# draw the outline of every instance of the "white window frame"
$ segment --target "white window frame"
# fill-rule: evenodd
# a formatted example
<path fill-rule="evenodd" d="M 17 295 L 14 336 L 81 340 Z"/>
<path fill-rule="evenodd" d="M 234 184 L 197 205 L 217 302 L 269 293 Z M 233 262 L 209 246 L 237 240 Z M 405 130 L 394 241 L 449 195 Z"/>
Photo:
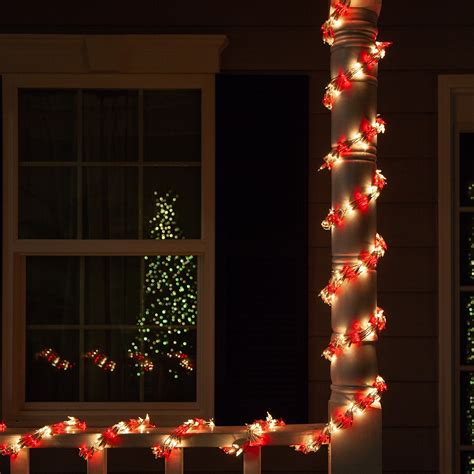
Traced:
<path fill-rule="evenodd" d="M 448 75 L 439 77 L 438 88 L 438 300 L 439 312 L 438 316 L 439 332 L 439 436 L 440 474 L 449 474 L 460 471 L 460 456 L 461 448 L 460 437 L 459 382 L 460 364 L 459 339 L 460 335 L 459 326 L 459 247 L 458 218 L 459 198 L 454 192 L 458 190 L 459 132 L 474 131 L 474 75 Z"/>
<path fill-rule="evenodd" d="M 215 74 L 218 70 L 220 52 L 226 44 L 223 36 L 122 36 L 100 37 L 55 35 L 46 37 L 26 35 L 0 36 L 0 69 L 3 73 L 3 200 L 3 300 L 2 417 L 11 426 L 32 426 L 73 415 L 84 418 L 92 425 L 102 425 L 148 413 L 158 419 L 160 425 L 174 425 L 189 417 L 211 417 L 214 413 L 214 255 L 215 241 Z M 18 239 L 18 88 L 62 88 L 85 89 L 89 88 L 166 89 L 201 89 L 201 239 L 159 241 L 153 240 L 50 240 Z M 25 260 L 29 255 L 119 256 L 170 255 L 197 255 L 198 261 L 197 384 L 195 402 L 92 402 L 25 402 Z M 48 58 L 49 62 L 39 61 L 38 55 Z M 114 73 L 103 73 L 111 69 Z"/>

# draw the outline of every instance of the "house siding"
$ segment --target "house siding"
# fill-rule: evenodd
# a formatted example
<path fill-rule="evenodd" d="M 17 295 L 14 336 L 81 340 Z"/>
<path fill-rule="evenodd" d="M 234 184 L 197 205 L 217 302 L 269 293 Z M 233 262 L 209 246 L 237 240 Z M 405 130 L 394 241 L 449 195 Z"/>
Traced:
<path fill-rule="evenodd" d="M 389 320 L 378 346 L 380 372 L 390 384 L 384 400 L 383 457 L 385 473 L 438 473 L 437 360 L 437 144 L 437 78 L 439 74 L 473 73 L 474 5 L 470 0 L 456 2 L 384 1 L 380 22 L 380 39 L 395 42 L 381 65 L 379 75 L 379 111 L 388 122 L 388 131 L 379 141 L 379 165 L 390 183 L 379 200 L 378 228 L 389 244 L 389 251 L 380 264 L 379 279 L 379 304 L 386 310 Z M 310 271 L 309 317 L 310 353 L 309 368 L 311 421 L 325 421 L 329 394 L 329 365 L 319 357 L 330 335 L 330 310 L 317 299 L 317 291 L 325 284 L 330 272 L 329 234 L 322 231 L 319 224 L 330 203 L 329 174 L 315 172 L 330 146 L 330 115 L 320 104 L 323 88 L 328 81 L 329 49 L 321 43 L 319 28 L 327 13 L 327 1 L 295 0 L 290 2 L 201 0 L 203 1 L 144 2 L 135 7 L 104 1 L 72 8 L 72 2 L 31 2 L 27 9 L 21 2 L 4 5 L 0 19 L 1 32 L 22 33 L 74 33 L 219 33 L 228 35 L 229 44 L 222 56 L 222 72 L 227 73 L 302 73 L 310 75 L 310 145 L 309 204 Z M 316 456 L 298 457 L 277 449 L 265 465 L 266 472 L 325 472 L 327 463 L 325 450 Z M 202 468 L 197 460 L 196 469 L 210 473 L 210 467 Z"/>

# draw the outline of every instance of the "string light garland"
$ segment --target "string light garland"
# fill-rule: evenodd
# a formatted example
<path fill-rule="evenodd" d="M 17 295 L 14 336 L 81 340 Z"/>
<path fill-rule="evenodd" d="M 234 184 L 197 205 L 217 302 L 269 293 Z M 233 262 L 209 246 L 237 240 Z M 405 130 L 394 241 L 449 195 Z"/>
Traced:
<path fill-rule="evenodd" d="M 363 328 L 358 320 L 354 322 L 351 329 L 348 333 L 334 335 L 327 348 L 323 352 L 321 356 L 332 362 L 340 355 L 354 344 L 354 346 L 366 340 L 370 340 L 384 329 L 386 325 L 386 317 L 382 308 L 377 307 L 373 314 L 371 315 L 367 324 Z"/>
<path fill-rule="evenodd" d="M 202 430 L 204 428 L 210 429 L 212 431 L 215 426 L 213 419 L 207 420 L 199 418 L 194 418 L 188 420 L 177 427 L 165 440 L 163 444 L 158 444 L 151 447 L 151 449 L 156 459 L 159 458 L 168 458 L 171 454 L 173 450 L 180 447 L 182 439 L 184 436 L 189 434 L 194 431 Z"/>
<path fill-rule="evenodd" d="M 116 367 L 116 362 L 112 360 L 98 349 L 94 349 L 96 350 L 89 351 L 83 356 L 87 359 L 90 359 L 93 363 L 95 365 L 101 369 L 107 372 L 113 372 Z"/>
<path fill-rule="evenodd" d="M 144 418 L 130 419 L 126 421 L 121 421 L 108 428 L 98 435 L 94 443 L 89 446 L 83 446 L 79 448 L 79 456 L 86 460 L 88 460 L 92 458 L 96 452 L 117 444 L 120 435 L 128 433 L 143 433 L 147 432 L 151 429 L 155 428 L 155 425 L 151 423 L 148 413 Z"/>
<path fill-rule="evenodd" d="M 332 436 L 335 432 L 342 429 L 346 429 L 352 426 L 355 415 L 360 415 L 375 404 L 381 400 L 382 393 L 387 390 L 387 386 L 384 380 L 381 376 L 377 376 L 376 379 L 366 394 L 359 394 L 356 398 L 345 410 L 338 414 L 326 424 L 316 437 L 303 444 L 293 445 L 294 449 L 299 452 L 306 454 L 317 452 L 324 444 L 330 444 Z"/>
<path fill-rule="evenodd" d="M 333 107 L 336 101 L 343 91 L 349 89 L 351 86 L 351 81 L 355 79 L 362 79 L 379 61 L 385 57 L 386 49 L 393 43 L 375 41 L 369 51 L 362 51 L 359 56 L 359 58 L 348 70 L 339 72 L 337 76 L 332 79 L 330 83 L 326 87 L 322 102 L 327 109 L 332 110 Z"/>
<path fill-rule="evenodd" d="M 86 424 L 77 418 L 69 416 L 67 420 L 50 425 L 46 425 L 32 432 L 21 435 L 15 443 L 7 445 L 6 444 L 0 445 L 0 454 L 3 456 L 8 456 L 11 458 L 16 458 L 21 450 L 25 448 L 35 448 L 39 446 L 42 440 L 56 435 L 70 433 L 74 433 L 86 430 Z"/>
<path fill-rule="evenodd" d="M 359 144 L 366 150 L 370 146 L 377 135 L 385 133 L 386 127 L 386 122 L 378 115 L 372 123 L 365 119 L 361 121 L 360 130 L 350 139 L 341 138 L 333 149 L 323 158 L 324 162 L 318 170 L 319 171 L 326 169 L 330 170 L 346 156 L 351 155 L 351 150 L 354 145 Z"/>
<path fill-rule="evenodd" d="M 267 412 L 266 420 L 256 420 L 252 423 L 246 425 L 246 438 L 242 440 L 238 440 L 230 446 L 219 448 L 229 455 L 238 456 L 247 450 L 248 448 L 261 446 L 265 444 L 265 432 L 274 431 L 279 427 L 284 426 L 285 422 L 281 419 L 274 419 L 271 414 Z"/>
<path fill-rule="evenodd" d="M 375 201 L 379 196 L 383 188 L 386 186 L 387 182 L 380 170 L 376 170 L 374 174 L 372 182 L 364 192 L 356 191 L 352 200 L 342 205 L 330 209 L 326 218 L 322 221 L 321 225 L 326 231 L 341 226 L 346 216 L 357 210 L 366 211 L 371 201 Z"/>
<path fill-rule="evenodd" d="M 333 270 L 329 283 L 322 289 L 319 295 L 324 302 L 330 306 L 333 304 L 337 293 L 341 286 L 348 281 L 352 281 L 368 271 L 376 268 L 379 259 L 384 256 L 387 246 L 383 238 L 378 233 L 376 235 L 374 243 L 369 251 L 360 252 L 358 263 L 352 265 L 346 264 L 340 269 Z"/>
<path fill-rule="evenodd" d="M 139 352 L 133 352 L 129 350 L 128 357 L 133 360 L 136 368 L 142 373 L 149 372 L 153 371 L 154 367 L 153 361 L 146 357 L 143 353 Z"/>
<path fill-rule="evenodd" d="M 186 354 L 180 351 L 176 351 L 176 352 L 171 351 L 167 353 L 167 357 L 177 359 L 179 362 L 179 366 L 189 373 L 194 371 L 194 366 L 189 356 Z"/>
<path fill-rule="evenodd" d="M 36 354 L 36 359 L 41 358 L 45 360 L 50 366 L 56 369 L 66 371 L 72 369 L 75 365 L 75 364 L 62 357 L 52 348 L 45 348 Z"/>
<path fill-rule="evenodd" d="M 336 0 L 332 6 L 332 9 L 329 18 L 325 21 L 321 27 L 322 34 L 323 38 L 323 43 L 330 45 L 332 45 L 334 41 L 334 29 L 341 26 L 343 22 L 343 18 L 348 12 L 350 6 L 351 0 Z"/>

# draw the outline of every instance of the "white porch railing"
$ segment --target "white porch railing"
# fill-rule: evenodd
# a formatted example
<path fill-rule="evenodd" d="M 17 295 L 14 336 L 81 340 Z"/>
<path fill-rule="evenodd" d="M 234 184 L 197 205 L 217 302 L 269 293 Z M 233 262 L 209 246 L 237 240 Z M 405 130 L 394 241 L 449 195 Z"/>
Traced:
<path fill-rule="evenodd" d="M 165 474 L 184 474 L 184 449 L 210 447 L 218 448 L 225 446 L 229 446 L 238 441 L 246 440 L 246 429 L 242 427 L 230 426 L 228 427 L 215 427 L 213 431 L 197 431 L 184 437 L 180 448 L 174 449 L 170 457 L 165 459 Z M 120 435 L 120 444 L 115 448 L 111 447 L 95 453 L 93 457 L 87 461 L 87 474 L 107 474 L 107 449 L 148 448 L 157 444 L 162 444 L 173 429 L 167 428 L 152 429 L 149 433 L 131 433 Z M 305 443 L 323 428 L 324 424 L 303 424 L 299 425 L 285 425 L 265 434 L 265 446 L 286 446 Z M 77 448 L 79 457 L 79 447 L 93 444 L 98 435 L 102 433 L 103 429 L 87 429 L 85 432 L 57 435 L 53 437 L 43 439 L 39 447 L 32 449 L 51 448 Z M 246 450 L 243 454 L 243 474 L 261 474 L 261 447 L 254 447 Z M 11 459 L 10 465 L 11 474 L 30 474 L 29 448 L 21 449 L 17 458 Z M 0 434 L 0 445 L 14 443 L 20 435 L 29 431 L 24 429 Z M 150 457 L 153 455 L 150 449 Z"/>

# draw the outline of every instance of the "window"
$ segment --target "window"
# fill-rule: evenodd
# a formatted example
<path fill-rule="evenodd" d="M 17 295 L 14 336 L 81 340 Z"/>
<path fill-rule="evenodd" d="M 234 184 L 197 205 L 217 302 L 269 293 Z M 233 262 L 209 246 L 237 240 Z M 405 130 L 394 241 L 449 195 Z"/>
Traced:
<path fill-rule="evenodd" d="M 211 416 L 213 411 L 213 384 L 214 148 L 214 78 L 211 74 L 23 75 L 4 75 L 4 185 L 7 202 L 4 220 L 3 416 L 13 424 L 32 424 L 43 416 L 61 417 L 70 414 L 86 417 L 89 422 L 106 423 L 144 410 L 159 417 L 160 424 L 175 423 L 187 416 Z"/>
<path fill-rule="evenodd" d="M 446 76 L 440 82 L 440 151 L 439 174 L 439 244 L 440 342 L 440 447 L 442 472 L 472 473 L 474 468 L 473 448 L 474 444 L 474 218 L 474 122 L 472 112 L 474 104 L 474 78 L 467 76 Z"/>

